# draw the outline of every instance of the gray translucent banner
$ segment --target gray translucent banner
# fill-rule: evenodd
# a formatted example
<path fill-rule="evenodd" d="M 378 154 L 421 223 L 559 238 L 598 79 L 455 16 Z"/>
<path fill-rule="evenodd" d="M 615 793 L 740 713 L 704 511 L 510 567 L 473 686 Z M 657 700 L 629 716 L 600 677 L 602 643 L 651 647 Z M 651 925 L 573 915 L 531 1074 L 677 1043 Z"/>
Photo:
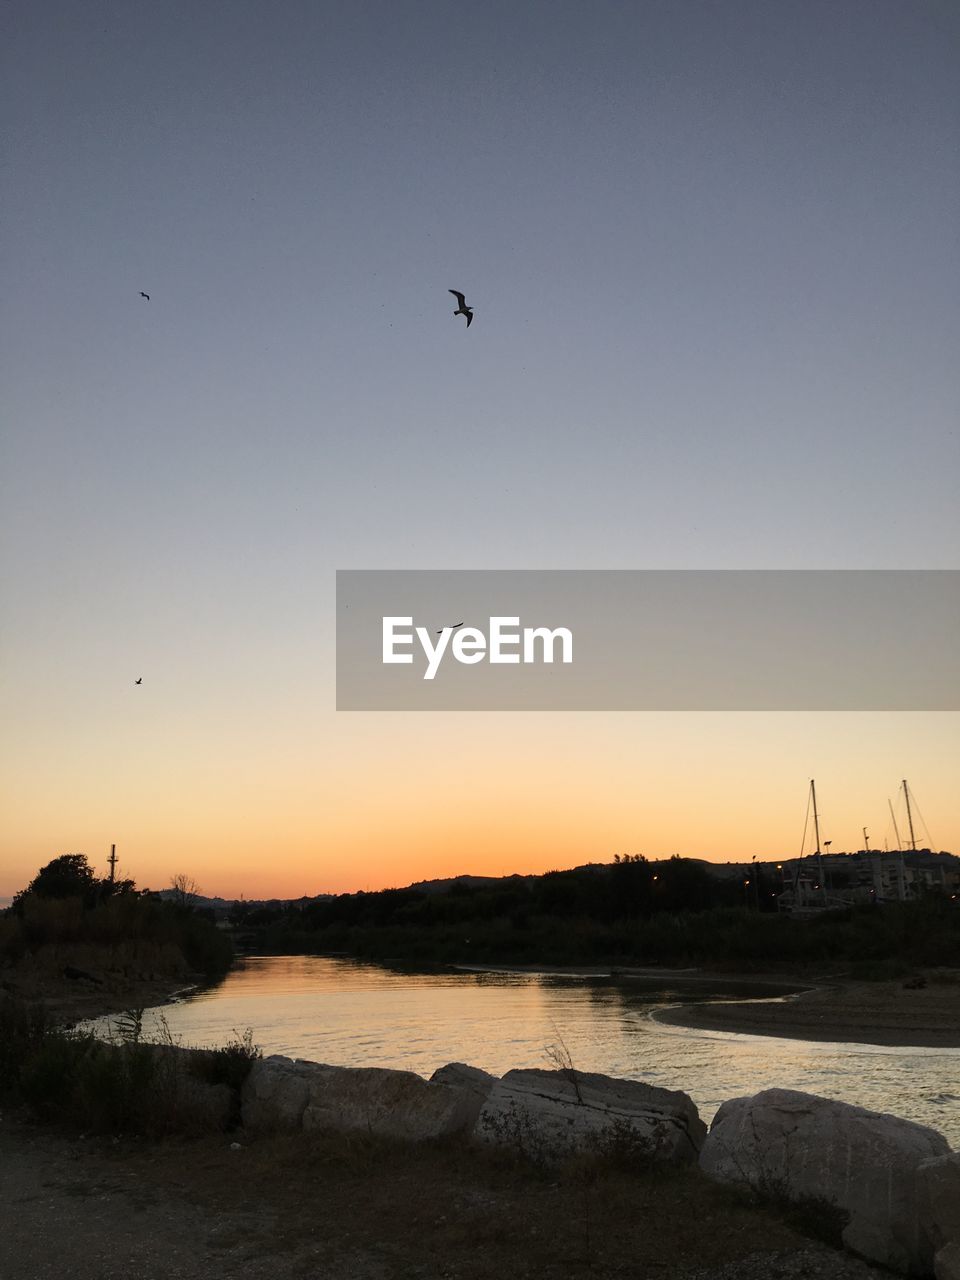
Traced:
<path fill-rule="evenodd" d="M 337 572 L 337 708 L 343 710 L 960 710 L 960 571 L 764 571 L 384 571 Z"/>

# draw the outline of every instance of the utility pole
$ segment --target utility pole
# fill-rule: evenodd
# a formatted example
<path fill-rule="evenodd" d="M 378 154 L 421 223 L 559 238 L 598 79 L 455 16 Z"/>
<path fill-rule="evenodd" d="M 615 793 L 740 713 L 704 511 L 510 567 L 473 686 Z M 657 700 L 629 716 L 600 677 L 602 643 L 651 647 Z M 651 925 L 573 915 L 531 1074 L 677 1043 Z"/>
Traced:
<path fill-rule="evenodd" d="M 867 830 L 864 826 L 863 832 L 865 852 L 869 855 L 869 840 Z"/>
<path fill-rule="evenodd" d="M 108 861 L 109 869 L 110 867 L 109 881 L 111 885 L 115 883 L 115 874 L 117 861 L 116 848 L 115 844 L 111 844 L 111 852 Z"/>

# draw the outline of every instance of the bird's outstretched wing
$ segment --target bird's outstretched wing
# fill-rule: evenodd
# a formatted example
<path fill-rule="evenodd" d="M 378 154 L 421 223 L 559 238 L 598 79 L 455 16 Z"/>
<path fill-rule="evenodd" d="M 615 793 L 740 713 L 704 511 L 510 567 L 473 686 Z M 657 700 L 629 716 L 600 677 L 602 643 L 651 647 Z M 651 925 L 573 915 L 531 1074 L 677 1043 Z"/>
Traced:
<path fill-rule="evenodd" d="M 466 327 L 469 328 L 473 318 L 473 313 L 472 309 L 467 311 L 466 318 Z"/>
<path fill-rule="evenodd" d="M 466 306 L 465 296 L 460 292 L 450 288 L 448 291 L 455 296 L 461 309 Z"/>
<path fill-rule="evenodd" d="M 150 296 L 146 293 L 142 291 L 141 290 L 140 295 L 141 297 L 149 301 L 150 300 Z"/>

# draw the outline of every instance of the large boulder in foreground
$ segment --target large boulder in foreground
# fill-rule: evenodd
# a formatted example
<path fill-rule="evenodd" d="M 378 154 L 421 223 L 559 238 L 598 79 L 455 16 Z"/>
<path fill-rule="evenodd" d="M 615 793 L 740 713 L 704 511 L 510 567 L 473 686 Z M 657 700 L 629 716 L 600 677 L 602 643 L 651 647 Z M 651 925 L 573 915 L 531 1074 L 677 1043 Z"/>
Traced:
<path fill-rule="evenodd" d="M 938 1249 L 948 1244 L 956 1243 L 960 1248 L 960 1151 L 923 1161 L 918 1167 L 919 1198 L 922 1223 L 934 1247 Z"/>
<path fill-rule="evenodd" d="M 933 1247 L 921 1217 L 918 1168 L 923 1161 L 950 1153 L 946 1139 L 934 1130 L 896 1117 L 796 1091 L 769 1089 L 751 1097 L 732 1099 L 720 1107 L 699 1157 L 703 1171 L 715 1180 L 751 1186 L 762 1193 L 786 1196 L 789 1200 L 821 1199 L 841 1208 L 848 1216 L 842 1242 L 861 1255 L 907 1275 L 929 1275 L 933 1266 Z"/>
<path fill-rule="evenodd" d="M 943 1247 L 937 1252 L 934 1258 L 934 1274 L 935 1280 L 960 1280 L 960 1242 L 954 1242 Z"/>
<path fill-rule="evenodd" d="M 461 1132 L 473 1126 L 481 1104 L 474 1091 L 438 1082 L 428 1082 L 415 1073 L 378 1068 L 352 1068 L 327 1065 L 273 1055 L 255 1063 L 244 1086 L 242 1108 L 244 1126 L 254 1131 L 292 1130 L 366 1133 L 411 1141 L 422 1141 Z"/>
<path fill-rule="evenodd" d="M 960 1280 L 960 1151 L 923 1161 L 918 1168 L 918 1190 L 922 1225 L 935 1252 L 933 1267 L 936 1280 Z"/>
<path fill-rule="evenodd" d="M 431 1082 L 438 1083 L 463 1091 L 475 1099 L 477 1115 L 498 1078 L 484 1070 L 458 1062 L 454 1062 L 438 1068 L 430 1078 Z M 472 1124 L 478 1116 L 474 1115 Z"/>
<path fill-rule="evenodd" d="M 422 1141 L 462 1132 L 471 1126 L 479 1109 L 468 1092 L 435 1082 L 429 1082 L 413 1072 L 379 1068 L 326 1067 L 312 1089 L 303 1118 L 303 1130 L 322 1129 L 344 1132 L 360 1131 L 410 1141 Z"/>
<path fill-rule="evenodd" d="M 694 1162 L 707 1131 L 689 1095 L 638 1082 L 571 1070 L 513 1070 L 494 1083 L 478 1117 L 474 1133 L 479 1140 L 510 1147 L 535 1160 L 547 1163 L 580 1154 L 613 1154 L 680 1162 Z"/>
<path fill-rule="evenodd" d="M 245 1128 L 254 1132 L 298 1131 L 302 1128 L 303 1115 L 309 1099 L 312 1071 L 318 1064 L 292 1059 L 282 1055 L 270 1055 L 254 1062 L 243 1085 L 242 1094 L 242 1121 Z"/>

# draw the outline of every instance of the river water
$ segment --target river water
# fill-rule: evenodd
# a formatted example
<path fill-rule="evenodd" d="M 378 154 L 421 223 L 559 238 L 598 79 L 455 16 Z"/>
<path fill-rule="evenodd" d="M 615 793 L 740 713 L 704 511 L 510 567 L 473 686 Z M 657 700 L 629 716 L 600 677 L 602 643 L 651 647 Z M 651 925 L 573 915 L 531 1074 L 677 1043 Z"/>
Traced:
<path fill-rule="evenodd" d="M 772 1087 L 798 1089 L 898 1115 L 934 1127 L 960 1148 L 960 1051 L 804 1041 L 692 1030 L 656 1022 L 655 1010 L 684 1000 L 765 995 L 759 986 L 721 987 L 660 974 L 650 978 L 497 971 L 416 971 L 315 956 L 250 957 L 219 984 L 144 1015 L 149 1037 L 159 1034 L 162 1018 L 171 1034 L 185 1045 L 218 1045 L 249 1027 L 262 1050 L 338 1065 L 399 1067 L 427 1076 L 446 1062 L 462 1061 L 498 1074 L 517 1067 L 551 1068 L 554 1048 L 569 1054 L 576 1069 L 638 1080 L 689 1093 L 708 1124 L 722 1100 Z"/>

